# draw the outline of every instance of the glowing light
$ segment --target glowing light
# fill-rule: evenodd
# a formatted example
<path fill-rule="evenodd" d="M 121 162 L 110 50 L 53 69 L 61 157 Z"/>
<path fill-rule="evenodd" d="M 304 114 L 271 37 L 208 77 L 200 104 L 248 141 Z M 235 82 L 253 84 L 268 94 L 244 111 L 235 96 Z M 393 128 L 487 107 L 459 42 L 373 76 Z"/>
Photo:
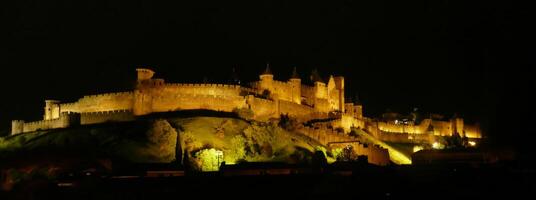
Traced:
<path fill-rule="evenodd" d="M 365 137 L 365 138 L 373 143 L 378 145 L 388 150 L 390 159 L 396 164 L 403 165 L 408 165 L 412 164 L 411 158 L 405 155 L 401 152 L 387 144 L 388 143 L 383 142 L 368 134 L 364 132 L 360 131 L 356 132 L 360 134 L 360 135 Z"/>
<path fill-rule="evenodd" d="M 414 146 L 413 149 L 413 153 L 417 152 L 424 149 L 424 147 L 422 146 Z"/>
<path fill-rule="evenodd" d="M 201 170 L 204 171 L 219 171 L 220 166 L 223 161 L 223 153 L 222 151 L 213 148 L 209 149 L 205 149 L 200 151 L 201 152 L 196 153 L 196 157 L 201 161 Z"/>
<path fill-rule="evenodd" d="M 435 142 L 432 144 L 432 148 L 437 149 L 441 149 L 441 144 L 437 142 Z"/>
<path fill-rule="evenodd" d="M 476 146 L 476 142 L 472 141 L 470 141 L 467 143 L 471 146 Z"/>

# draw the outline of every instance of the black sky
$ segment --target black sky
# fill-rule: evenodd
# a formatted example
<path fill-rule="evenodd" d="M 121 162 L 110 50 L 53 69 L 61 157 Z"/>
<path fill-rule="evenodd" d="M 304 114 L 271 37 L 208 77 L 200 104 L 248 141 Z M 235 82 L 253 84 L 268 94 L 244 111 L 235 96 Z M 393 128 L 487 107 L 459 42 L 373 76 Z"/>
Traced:
<path fill-rule="evenodd" d="M 155 69 L 158 75 L 172 82 L 201 82 L 204 76 L 216 82 L 224 82 L 229 78 L 233 67 L 237 69 L 242 81 L 255 80 L 266 64 L 270 63 L 277 78 L 287 79 L 295 65 L 304 78 L 316 67 L 323 75 L 336 74 L 346 76 L 348 97 L 358 92 L 367 115 L 376 116 L 388 109 L 406 113 L 413 107 L 450 116 L 455 112 L 473 121 L 480 121 L 496 141 L 512 144 L 520 137 L 534 132 L 524 126 L 513 130 L 506 123 L 528 124 L 534 121 L 533 102 L 534 84 L 534 42 L 528 6 L 498 1 L 360 1 L 354 0 L 315 2 L 307 1 L 194 1 L 161 2 L 149 0 L 107 1 L 95 0 L 61 1 L 17 0 L 0 3 L 2 14 L 0 65 L 2 69 L 1 87 L 4 94 L 0 106 L 0 128 L 8 131 L 11 119 L 38 119 L 42 116 L 43 99 L 48 98 L 72 101 L 85 94 L 125 90 L 131 87 L 136 67 L 145 66 Z"/>

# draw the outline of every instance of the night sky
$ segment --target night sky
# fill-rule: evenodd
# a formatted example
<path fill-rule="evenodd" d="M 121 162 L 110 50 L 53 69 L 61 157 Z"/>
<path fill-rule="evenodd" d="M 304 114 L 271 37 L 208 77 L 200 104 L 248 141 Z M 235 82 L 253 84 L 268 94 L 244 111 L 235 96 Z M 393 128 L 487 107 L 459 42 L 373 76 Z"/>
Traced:
<path fill-rule="evenodd" d="M 212 82 L 225 83 L 231 76 L 232 68 L 236 68 L 243 83 L 255 80 L 269 62 L 276 79 L 287 80 L 295 66 L 305 80 L 313 68 L 326 77 L 331 74 L 346 76 L 346 96 L 351 97 L 358 93 L 367 116 L 377 116 L 388 109 L 407 114 L 414 106 L 423 111 L 443 114 L 449 117 L 457 113 L 471 122 L 480 122 L 494 143 L 520 146 L 528 144 L 519 137 L 534 137 L 526 124 L 534 124 L 534 98 L 529 96 L 535 94 L 534 69 L 534 32 L 528 6 L 502 2 L 484 1 L 364 1 L 355 0 L 315 2 L 307 1 L 242 1 L 238 2 L 180 1 L 166 3 L 149 0 L 102 1 L 98 0 L 48 0 L 17 0 L 0 3 L 2 14 L 0 53 L 2 99 L 0 105 L 0 130 L 8 132 L 11 119 L 39 120 L 43 113 L 44 99 L 73 101 L 85 94 L 130 90 L 134 84 L 136 67 L 149 67 L 157 72 L 156 76 L 171 82 L 201 82 L 205 77 Z"/>

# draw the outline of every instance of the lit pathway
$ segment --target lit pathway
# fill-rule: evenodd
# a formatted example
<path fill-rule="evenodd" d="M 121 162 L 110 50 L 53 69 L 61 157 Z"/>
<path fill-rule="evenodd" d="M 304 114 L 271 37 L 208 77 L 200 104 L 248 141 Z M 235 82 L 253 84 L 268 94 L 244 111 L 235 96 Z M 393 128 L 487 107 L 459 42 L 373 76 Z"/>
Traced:
<path fill-rule="evenodd" d="M 411 158 L 410 158 L 399 151 L 395 149 L 389 145 L 375 138 L 364 131 L 362 130 L 356 130 L 356 131 L 359 135 L 376 144 L 388 150 L 390 158 L 391 161 L 397 164 L 402 165 L 408 165 L 412 164 Z"/>

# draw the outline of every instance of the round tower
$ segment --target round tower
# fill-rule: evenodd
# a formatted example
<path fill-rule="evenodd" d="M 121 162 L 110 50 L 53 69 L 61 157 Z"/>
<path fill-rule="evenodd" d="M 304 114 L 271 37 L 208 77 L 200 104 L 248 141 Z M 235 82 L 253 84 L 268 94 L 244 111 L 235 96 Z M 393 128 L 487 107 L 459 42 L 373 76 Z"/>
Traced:
<path fill-rule="evenodd" d="M 25 121 L 21 120 L 12 120 L 11 136 L 12 135 L 23 133 L 24 129 L 24 125 Z"/>
<path fill-rule="evenodd" d="M 148 80 L 152 78 L 155 72 L 149 69 L 145 68 L 138 68 L 136 69 L 137 73 L 137 80 L 139 81 Z"/>
<path fill-rule="evenodd" d="M 292 97 L 292 100 L 294 103 L 301 104 L 301 79 L 297 71 L 296 67 L 294 67 L 293 72 L 290 79 L 289 80 L 290 85 L 291 83 L 292 89 L 291 93 Z"/>
<path fill-rule="evenodd" d="M 274 77 L 269 67 L 269 65 L 268 64 L 265 70 L 259 77 L 260 77 L 259 88 L 260 92 L 264 92 L 264 90 L 267 90 L 271 92 L 273 89 L 273 77 Z"/>

